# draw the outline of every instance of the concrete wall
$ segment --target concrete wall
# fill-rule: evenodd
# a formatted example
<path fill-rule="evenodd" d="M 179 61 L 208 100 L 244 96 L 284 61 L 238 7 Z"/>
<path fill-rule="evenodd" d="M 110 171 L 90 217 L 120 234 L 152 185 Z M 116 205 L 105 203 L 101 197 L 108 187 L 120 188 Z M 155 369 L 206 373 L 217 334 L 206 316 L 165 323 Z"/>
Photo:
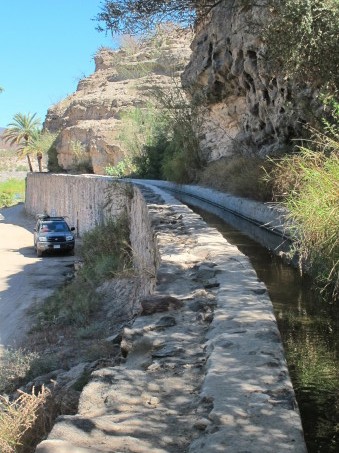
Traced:
<path fill-rule="evenodd" d="M 31 173 L 27 175 L 25 208 L 28 213 L 34 215 L 41 213 L 45 213 L 52 215 L 67 216 L 69 224 L 77 228 L 77 234 L 80 236 L 84 233 L 103 221 L 105 217 L 111 217 L 116 218 L 126 209 L 128 197 L 128 192 L 125 185 L 115 183 L 113 178 L 101 176 L 89 175 L 74 175 L 39 173 Z"/>
<path fill-rule="evenodd" d="M 30 173 L 27 177 L 25 210 L 32 215 L 43 213 L 54 215 L 67 216 L 70 226 L 75 226 L 78 237 L 102 222 L 107 218 L 118 218 L 124 211 L 128 214 L 130 221 L 130 239 L 133 252 L 134 264 L 140 276 L 140 295 L 149 294 L 153 289 L 155 282 L 156 269 L 159 259 L 149 218 L 147 214 L 147 208 L 140 191 L 129 183 L 118 182 L 110 177 L 90 175 L 78 175 L 35 173 Z"/>

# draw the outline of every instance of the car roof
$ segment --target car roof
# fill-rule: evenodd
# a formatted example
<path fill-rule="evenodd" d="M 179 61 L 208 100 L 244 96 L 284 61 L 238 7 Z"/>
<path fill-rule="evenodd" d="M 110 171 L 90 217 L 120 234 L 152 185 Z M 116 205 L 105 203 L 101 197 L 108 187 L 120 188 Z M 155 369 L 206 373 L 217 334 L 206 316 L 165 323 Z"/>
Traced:
<path fill-rule="evenodd" d="M 40 215 L 37 216 L 38 220 L 45 221 L 66 221 L 65 218 L 66 217 L 61 216 L 55 217 L 57 216 Z"/>

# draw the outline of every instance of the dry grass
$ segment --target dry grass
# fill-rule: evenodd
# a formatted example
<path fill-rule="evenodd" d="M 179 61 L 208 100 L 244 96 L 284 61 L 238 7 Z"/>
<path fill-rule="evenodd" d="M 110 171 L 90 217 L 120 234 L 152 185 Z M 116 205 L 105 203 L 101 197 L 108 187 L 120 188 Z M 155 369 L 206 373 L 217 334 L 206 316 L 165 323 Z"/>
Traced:
<path fill-rule="evenodd" d="M 339 145 L 337 141 L 337 150 L 333 150 L 329 155 L 304 148 L 300 148 L 299 153 L 285 157 L 276 163 L 275 171 L 271 173 L 274 184 L 276 198 L 281 200 L 288 210 L 293 224 L 298 226 L 292 232 L 299 253 L 301 268 L 305 266 L 310 274 L 314 276 L 317 283 L 322 287 L 333 288 L 333 297 L 338 297 L 339 291 L 339 162 Z"/>
<path fill-rule="evenodd" d="M 220 159 L 209 164 L 201 173 L 199 177 L 199 183 L 221 191 L 230 193 L 234 195 L 248 198 L 260 201 L 271 201 L 271 184 L 265 181 L 265 177 L 266 173 L 272 165 L 272 163 L 259 158 L 238 156 L 227 157 Z"/>
<path fill-rule="evenodd" d="M 41 391 L 35 394 L 33 389 L 31 394 L 21 392 L 18 398 L 12 401 L 0 396 L 0 451 L 3 453 L 18 453 L 22 452 L 29 453 L 34 451 L 37 437 L 41 438 L 45 434 L 50 427 L 49 422 L 50 417 L 47 413 L 45 407 L 51 394 L 46 388 L 42 387 Z"/>

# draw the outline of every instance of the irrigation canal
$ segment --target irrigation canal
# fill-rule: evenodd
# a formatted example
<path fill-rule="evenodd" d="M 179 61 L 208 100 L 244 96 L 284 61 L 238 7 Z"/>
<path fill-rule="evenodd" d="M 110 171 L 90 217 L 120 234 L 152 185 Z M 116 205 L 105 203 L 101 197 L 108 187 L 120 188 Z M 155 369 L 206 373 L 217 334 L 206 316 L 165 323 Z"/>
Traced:
<path fill-rule="evenodd" d="M 300 410 L 307 446 L 309 453 L 333 453 L 339 451 L 339 391 L 338 387 L 339 367 L 339 320 L 337 307 L 330 301 L 321 300 L 312 289 L 310 281 L 306 278 L 301 276 L 298 270 L 284 263 L 282 259 L 271 252 L 273 248 L 283 251 L 289 247 L 283 238 L 268 232 L 236 216 L 188 196 L 173 194 L 181 201 L 187 204 L 209 224 L 219 230 L 230 243 L 236 245 L 242 253 L 248 256 L 258 276 L 266 285 L 270 295 L 281 334 L 290 373 Z"/>

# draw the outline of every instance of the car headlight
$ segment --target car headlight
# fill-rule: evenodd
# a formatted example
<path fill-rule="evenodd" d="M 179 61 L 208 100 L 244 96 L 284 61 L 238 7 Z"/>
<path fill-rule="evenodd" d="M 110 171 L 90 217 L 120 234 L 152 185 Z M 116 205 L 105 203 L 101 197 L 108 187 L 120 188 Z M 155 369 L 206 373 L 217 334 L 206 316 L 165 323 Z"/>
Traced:
<path fill-rule="evenodd" d="M 69 235 L 70 236 L 66 236 L 66 241 L 72 241 L 73 240 L 73 236 Z"/>
<path fill-rule="evenodd" d="M 47 237 L 43 236 L 39 236 L 38 239 L 40 242 L 47 242 Z"/>

